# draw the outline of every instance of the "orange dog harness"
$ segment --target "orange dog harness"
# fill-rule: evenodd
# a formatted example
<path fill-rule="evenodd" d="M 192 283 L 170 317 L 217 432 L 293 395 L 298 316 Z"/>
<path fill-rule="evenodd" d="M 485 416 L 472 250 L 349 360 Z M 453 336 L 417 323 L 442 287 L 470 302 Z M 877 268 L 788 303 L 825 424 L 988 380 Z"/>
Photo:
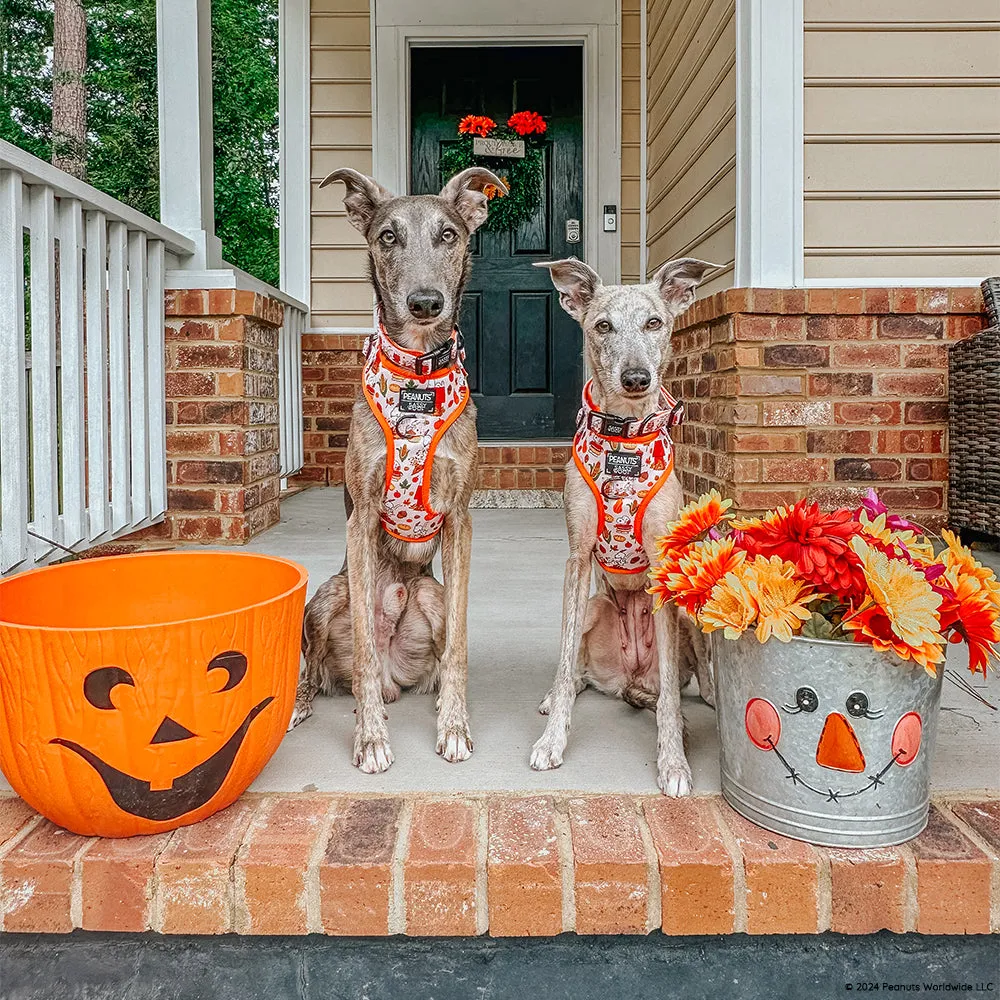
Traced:
<path fill-rule="evenodd" d="M 429 494 L 435 450 L 442 436 L 463 411 L 469 399 L 469 390 L 460 332 L 456 329 L 449 341 L 436 351 L 421 355 L 401 348 L 390 339 L 380 323 L 378 335 L 368 338 L 365 349 L 366 361 L 363 377 L 363 390 L 370 408 L 383 429 L 386 441 L 386 472 L 381 521 L 386 532 L 403 541 L 420 542 L 431 540 L 441 529 L 445 516 L 430 507 Z"/>
<path fill-rule="evenodd" d="M 649 568 L 649 561 L 642 544 L 642 522 L 648 504 L 671 475 L 674 466 L 673 447 L 668 429 L 683 420 L 683 405 L 661 389 L 661 409 L 641 419 L 621 417 L 597 411 L 591 396 L 592 381 L 585 385 L 573 447 L 574 462 L 594 494 L 598 508 L 598 534 L 594 556 L 606 572 L 629 574 L 644 572 Z"/>

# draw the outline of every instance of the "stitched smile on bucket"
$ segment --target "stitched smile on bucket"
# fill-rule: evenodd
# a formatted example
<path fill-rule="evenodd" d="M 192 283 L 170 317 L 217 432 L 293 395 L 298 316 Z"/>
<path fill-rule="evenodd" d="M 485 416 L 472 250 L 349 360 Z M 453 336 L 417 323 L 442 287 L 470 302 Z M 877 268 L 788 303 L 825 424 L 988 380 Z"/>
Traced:
<path fill-rule="evenodd" d="M 792 783 L 834 802 L 853 797 L 883 785 L 886 777 L 894 766 L 906 767 L 916 759 L 921 745 L 922 721 L 918 712 L 908 712 L 901 716 L 893 730 L 889 760 L 876 772 L 870 773 L 866 783 L 849 790 L 830 786 L 825 789 L 810 784 L 779 749 L 782 727 L 779 712 L 769 700 L 753 697 L 747 703 L 745 713 L 745 729 L 750 740 L 761 751 L 774 753 Z M 853 725 L 841 711 L 835 709 L 828 712 L 816 747 L 815 760 L 820 767 L 834 771 L 862 774 L 866 771 L 866 760 L 855 727 L 864 719 L 875 721 L 884 716 L 884 710 L 873 709 L 865 692 L 855 691 L 847 696 L 843 708 L 856 721 Z M 820 700 L 814 688 L 803 686 L 798 688 L 792 700 L 781 705 L 782 711 L 789 715 L 812 714 L 820 708 Z"/>

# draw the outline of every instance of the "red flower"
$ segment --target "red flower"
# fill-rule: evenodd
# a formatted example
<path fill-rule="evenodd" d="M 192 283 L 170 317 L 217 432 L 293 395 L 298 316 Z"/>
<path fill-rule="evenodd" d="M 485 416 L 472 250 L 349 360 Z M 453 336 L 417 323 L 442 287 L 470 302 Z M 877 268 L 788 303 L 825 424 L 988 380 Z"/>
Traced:
<path fill-rule="evenodd" d="M 466 133 L 485 137 L 496 127 L 496 123 L 490 118 L 486 116 L 472 115 L 467 115 L 459 121 L 458 129 L 459 133 Z"/>
<path fill-rule="evenodd" d="M 514 114 L 507 120 L 507 125 L 520 135 L 524 136 L 532 134 L 542 134 L 546 132 L 547 126 L 543 117 L 534 111 L 522 111 Z"/>
<path fill-rule="evenodd" d="M 851 539 L 860 531 L 849 510 L 822 512 L 816 502 L 808 507 L 805 499 L 792 506 L 778 509 L 760 520 L 737 522 L 733 525 L 739 532 L 737 544 L 751 555 L 776 556 L 794 564 L 803 578 L 825 593 L 840 597 L 865 594 L 866 586 L 860 559 L 851 547 Z"/>

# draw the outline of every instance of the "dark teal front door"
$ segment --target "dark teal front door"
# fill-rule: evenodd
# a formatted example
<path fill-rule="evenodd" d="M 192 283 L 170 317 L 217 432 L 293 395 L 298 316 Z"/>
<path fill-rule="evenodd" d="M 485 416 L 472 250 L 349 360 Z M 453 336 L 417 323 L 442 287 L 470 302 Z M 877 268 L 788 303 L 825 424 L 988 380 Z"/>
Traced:
<path fill-rule="evenodd" d="M 502 123 L 516 110 L 534 110 L 547 120 L 543 199 L 535 217 L 511 232 L 492 233 L 482 229 L 474 236 L 472 276 L 466 292 L 460 321 L 466 344 L 469 375 L 479 415 L 479 437 L 487 440 L 571 438 L 579 405 L 582 375 L 581 334 L 578 325 L 561 309 L 547 270 L 531 266 L 535 262 L 583 254 L 582 48 L 575 47 L 419 48 L 412 51 L 411 103 L 412 117 L 411 192 L 436 193 L 443 186 L 438 162 L 443 144 L 455 139 L 458 120 L 467 114 L 484 114 Z M 566 242 L 568 220 L 580 221 L 579 242 Z"/>

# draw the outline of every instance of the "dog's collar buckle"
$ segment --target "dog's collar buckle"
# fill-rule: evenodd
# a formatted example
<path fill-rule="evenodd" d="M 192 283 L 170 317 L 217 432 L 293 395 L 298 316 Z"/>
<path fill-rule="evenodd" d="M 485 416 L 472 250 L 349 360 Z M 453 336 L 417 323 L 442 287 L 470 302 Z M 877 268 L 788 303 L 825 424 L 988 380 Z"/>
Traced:
<path fill-rule="evenodd" d="M 413 371 L 416 376 L 425 377 L 461 365 L 465 359 L 464 338 L 460 329 L 456 327 L 450 339 L 434 350 L 421 355 L 417 355 L 400 347 L 390 338 L 380 322 L 377 333 L 368 337 L 364 346 L 364 355 L 367 360 L 373 349 L 378 348 L 394 365 Z"/>
<path fill-rule="evenodd" d="M 639 438 L 677 426 L 684 420 L 684 405 L 665 390 L 661 390 L 660 401 L 662 407 L 640 419 L 610 414 L 593 408 L 590 390 L 591 382 L 584 387 L 583 402 L 578 419 L 578 428 L 585 425 L 588 429 L 603 437 L 620 438 Z"/>

